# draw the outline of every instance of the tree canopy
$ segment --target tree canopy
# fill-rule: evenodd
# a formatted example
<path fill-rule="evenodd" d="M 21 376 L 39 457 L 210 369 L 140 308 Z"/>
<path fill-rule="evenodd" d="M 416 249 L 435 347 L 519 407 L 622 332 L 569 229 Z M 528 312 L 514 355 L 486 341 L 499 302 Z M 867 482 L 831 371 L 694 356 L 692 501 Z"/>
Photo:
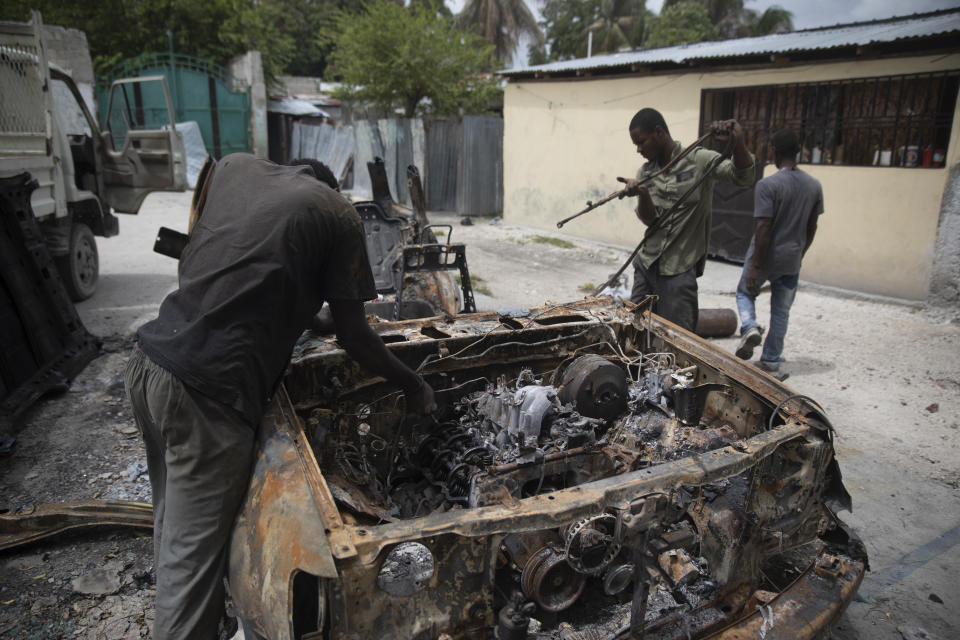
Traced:
<path fill-rule="evenodd" d="M 543 42 L 543 35 L 532 13 L 524 0 L 466 0 L 462 10 L 456 17 L 456 24 L 465 30 L 471 31 L 481 36 L 489 43 L 493 45 L 495 54 L 500 60 L 507 61 L 514 55 L 521 36 L 525 34 L 530 36 L 536 45 Z"/>
<path fill-rule="evenodd" d="M 793 30 L 792 13 L 775 4 L 761 13 L 745 7 L 746 0 L 665 0 L 658 16 L 646 9 L 645 0 L 541 0 L 543 21 L 539 22 L 544 31 L 546 46 L 531 45 L 529 53 L 531 64 L 586 56 L 589 33 L 593 33 L 592 53 L 596 54 L 613 52 L 625 49 L 642 49 L 669 46 L 677 44 L 779 33 Z"/>
<path fill-rule="evenodd" d="M 356 5 L 348 0 L 203 0 L 96 0 L 5 0 L 0 6 L 0 20 L 28 21 L 31 8 L 41 11 L 44 23 L 83 30 L 86 34 L 95 68 L 99 73 L 124 59 L 147 53 L 169 51 L 167 31 L 171 32 L 175 52 L 207 58 L 221 65 L 253 48 L 261 51 L 265 74 L 269 80 L 285 73 L 320 75 L 323 71 L 326 52 L 314 35 L 321 27 L 325 15 L 334 9 Z"/>
<path fill-rule="evenodd" d="M 365 5 L 362 13 L 357 15 L 344 11 L 336 12 L 321 39 L 332 46 L 332 73 L 344 83 L 343 96 L 373 103 L 385 112 L 401 107 L 408 118 L 424 112 L 454 113 L 461 109 L 468 112 L 480 112 L 495 106 L 502 97 L 499 85 L 490 73 L 494 68 L 493 46 L 486 44 L 480 36 L 458 30 L 451 20 L 418 4 L 407 8 L 388 0 L 373 0 Z"/>
<path fill-rule="evenodd" d="M 648 20 L 652 14 L 645 8 L 645 0 L 545 0 L 542 9 L 543 19 L 542 23 L 552 59 L 566 59 L 586 56 L 591 32 L 593 37 L 591 50 L 593 54 L 608 53 L 624 49 L 638 48 L 642 45 Z"/>
<path fill-rule="evenodd" d="M 703 5 L 709 16 L 710 21 L 717 30 L 717 39 L 726 39 L 755 36 L 793 31 L 792 13 L 777 5 L 772 5 L 761 13 L 744 5 L 751 0 L 665 0 L 661 14 L 671 7 L 690 2 Z"/>
<path fill-rule="evenodd" d="M 660 15 L 654 20 L 645 43 L 645 48 L 654 48 L 670 46 L 683 43 L 694 43 L 706 40 L 719 40 L 719 32 L 711 21 L 707 8 L 701 3 L 694 0 L 688 0 L 683 2 L 676 3 L 663 7 Z"/>

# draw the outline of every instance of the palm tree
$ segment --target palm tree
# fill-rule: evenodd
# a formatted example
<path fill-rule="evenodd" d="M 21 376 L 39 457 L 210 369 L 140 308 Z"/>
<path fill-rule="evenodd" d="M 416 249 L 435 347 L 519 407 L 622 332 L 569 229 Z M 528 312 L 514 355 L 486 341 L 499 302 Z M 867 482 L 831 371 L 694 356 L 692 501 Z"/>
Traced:
<path fill-rule="evenodd" d="M 776 33 L 783 33 L 793 31 L 794 27 L 792 20 L 793 13 L 777 5 L 772 5 L 765 10 L 764 13 L 759 16 L 753 29 L 753 35 L 766 35 Z"/>
<path fill-rule="evenodd" d="M 755 10 L 744 7 L 745 0 L 664 0 L 663 9 L 684 2 L 698 2 L 706 7 L 711 21 L 719 32 L 722 39 L 756 36 L 793 31 L 792 12 L 774 4 L 760 14 Z"/>
<path fill-rule="evenodd" d="M 545 40 L 534 16 L 523 0 L 467 0 L 462 10 L 456 17 L 456 21 L 461 27 L 477 32 L 495 47 L 495 55 L 502 60 L 507 60 L 513 57 L 522 34 L 527 34 L 533 37 L 536 43 L 541 43 Z"/>
<path fill-rule="evenodd" d="M 644 0 L 600 0 L 597 19 L 591 23 L 584 34 L 580 49 L 586 54 L 588 34 L 593 33 L 592 52 L 597 53 L 615 52 L 623 48 L 637 48 L 643 41 L 646 9 Z"/>

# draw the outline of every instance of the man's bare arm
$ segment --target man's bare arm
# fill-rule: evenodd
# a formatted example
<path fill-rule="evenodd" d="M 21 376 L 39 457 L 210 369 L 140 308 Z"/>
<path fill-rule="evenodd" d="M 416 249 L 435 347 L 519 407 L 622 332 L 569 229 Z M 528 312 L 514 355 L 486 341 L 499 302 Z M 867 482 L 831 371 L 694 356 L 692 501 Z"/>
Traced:
<path fill-rule="evenodd" d="M 748 273 L 746 287 L 752 293 L 758 292 L 762 283 L 760 281 L 760 268 L 765 262 L 769 247 L 772 229 L 772 218 L 755 218 L 754 247 L 754 253 Z"/>
<path fill-rule="evenodd" d="M 806 232 L 806 239 L 803 251 L 804 256 L 812 244 L 817 229 L 819 215 L 811 215 L 808 221 Z"/>
<path fill-rule="evenodd" d="M 733 140 L 732 157 L 734 165 L 737 169 L 746 169 L 754 164 L 753 158 L 745 146 L 743 133 L 741 125 L 735 120 L 718 121 L 714 122 L 710 126 L 718 143 L 724 144 L 729 136 L 733 136 Z"/>
<path fill-rule="evenodd" d="M 336 328 L 337 339 L 349 355 L 365 369 L 383 376 L 403 390 L 407 400 L 408 412 L 429 413 L 436 409 L 436 405 L 432 388 L 419 375 L 404 364 L 386 348 L 381 338 L 367 324 L 362 302 L 353 300 L 329 300 L 329 305 Z"/>
<path fill-rule="evenodd" d="M 617 177 L 618 181 L 625 183 L 624 192 L 623 196 L 638 196 L 638 202 L 636 212 L 638 218 L 645 224 L 649 226 L 657 218 L 657 212 L 650 195 L 646 186 L 640 184 L 639 180 Z"/>

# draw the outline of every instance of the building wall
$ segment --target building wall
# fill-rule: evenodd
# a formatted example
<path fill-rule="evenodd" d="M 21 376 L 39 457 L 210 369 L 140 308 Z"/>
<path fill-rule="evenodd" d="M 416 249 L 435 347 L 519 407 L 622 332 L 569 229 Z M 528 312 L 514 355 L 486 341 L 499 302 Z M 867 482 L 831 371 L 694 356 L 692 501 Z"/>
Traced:
<path fill-rule="evenodd" d="M 230 74 L 249 83 L 250 87 L 250 127 L 251 153 L 262 158 L 268 158 L 269 152 L 267 133 L 267 96 L 262 65 L 261 52 L 252 49 L 245 54 L 232 59 L 228 67 Z"/>
<path fill-rule="evenodd" d="M 504 218 L 510 222 L 555 230 L 557 221 L 582 209 L 587 202 L 619 189 L 618 176 L 634 176 L 643 161 L 630 141 L 627 127 L 636 110 L 649 106 L 662 111 L 673 136 L 687 145 L 698 136 L 701 89 L 833 80 L 960 69 L 960 53 L 919 57 L 795 66 L 774 69 L 528 82 L 511 81 L 506 88 L 504 107 Z M 826 214 L 804 265 L 803 278 L 866 292 L 918 300 L 926 298 L 932 269 L 942 199 L 949 169 L 960 161 L 960 115 L 955 114 L 946 164 L 940 169 L 801 165 L 824 184 Z M 642 236 L 643 228 L 633 213 L 633 201 L 614 201 L 564 226 L 565 233 L 633 248 Z"/>
<path fill-rule="evenodd" d="M 96 115 L 97 111 L 94 91 L 95 83 L 94 73 L 87 39 L 85 33 L 81 30 L 43 24 L 42 37 L 47 59 L 70 73 L 91 113 Z"/>

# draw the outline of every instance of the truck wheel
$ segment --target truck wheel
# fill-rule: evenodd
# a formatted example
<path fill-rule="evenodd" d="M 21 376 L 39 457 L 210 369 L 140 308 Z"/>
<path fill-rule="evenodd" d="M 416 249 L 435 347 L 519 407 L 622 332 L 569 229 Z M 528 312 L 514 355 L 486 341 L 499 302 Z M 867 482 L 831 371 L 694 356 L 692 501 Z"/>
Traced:
<path fill-rule="evenodd" d="M 96 289 L 99 272 L 99 258 L 95 238 L 91 230 L 85 223 L 74 223 L 72 227 L 68 255 L 56 257 L 56 262 L 68 294 L 74 302 L 85 300 L 92 296 Z"/>

